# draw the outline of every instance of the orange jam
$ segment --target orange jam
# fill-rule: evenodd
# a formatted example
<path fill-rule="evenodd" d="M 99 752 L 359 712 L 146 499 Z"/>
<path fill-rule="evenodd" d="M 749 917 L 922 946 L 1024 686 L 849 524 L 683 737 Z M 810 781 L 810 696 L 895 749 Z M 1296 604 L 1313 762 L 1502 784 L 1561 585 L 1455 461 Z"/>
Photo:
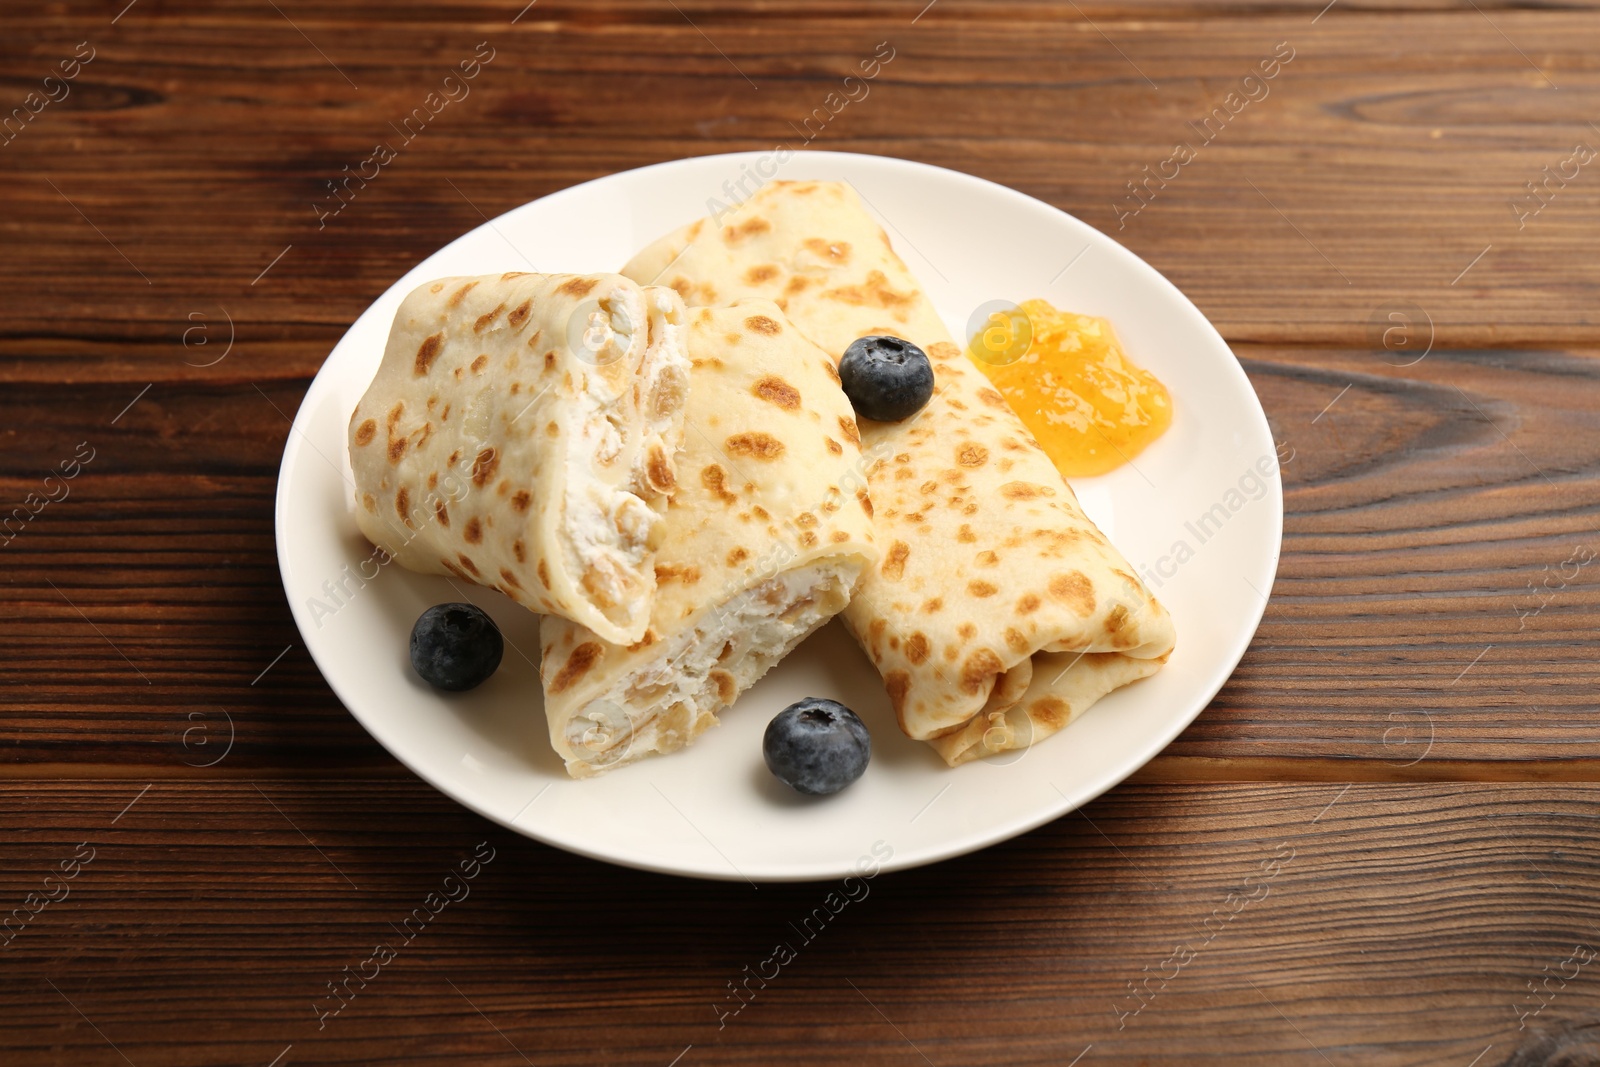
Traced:
<path fill-rule="evenodd" d="M 969 355 L 1025 424 L 1064 477 L 1103 475 L 1132 459 L 1167 429 L 1173 419 L 1170 393 L 1159 380 L 1127 359 L 1108 320 L 1058 310 L 1042 299 L 1025 301 L 1018 309 L 994 312 L 970 342 Z"/>

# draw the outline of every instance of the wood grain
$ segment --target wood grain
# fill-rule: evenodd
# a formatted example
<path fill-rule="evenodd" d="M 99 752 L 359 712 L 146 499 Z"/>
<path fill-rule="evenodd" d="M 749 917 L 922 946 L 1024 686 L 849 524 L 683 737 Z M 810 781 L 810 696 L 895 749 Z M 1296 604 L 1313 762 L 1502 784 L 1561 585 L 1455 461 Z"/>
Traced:
<path fill-rule="evenodd" d="M 1600 998 L 1592 965 L 1568 964 L 1537 1016 L 1526 984 L 1554 975 L 1600 923 L 1600 793 L 1593 787 L 1251 785 L 1124 788 L 1051 826 L 973 857 L 845 887 L 703 884 L 597 865 L 490 827 L 418 783 L 160 784 L 141 794 L 134 783 L 0 786 L 5 831 L 0 833 L 0 901 L 18 904 L 85 841 L 94 857 L 9 945 L 0 990 L 13 1010 L 2 1040 L 17 1064 L 121 1063 L 110 1043 L 134 1064 L 267 1063 L 292 1045 L 283 1063 L 513 1063 L 665 1065 L 692 1044 L 682 1064 L 923 1063 L 1063 1065 L 1092 1045 L 1082 1063 L 1146 1064 L 1182 1048 L 1187 1063 L 1385 1065 L 1441 1064 L 1500 1063 L 1536 1034 L 1594 1021 Z M 396 928 L 483 841 L 494 856 L 410 942 Z M 382 942 L 398 954 L 318 1030 L 333 982 Z M 731 1012 L 728 984 L 758 969 L 783 940 L 797 956 L 720 1029 L 716 1004 Z M 856 895 L 827 923 L 794 930 L 832 890 Z M 893 827 L 863 827 L 863 837 L 893 845 Z"/>
<path fill-rule="evenodd" d="M 1427 309 L 1445 346 L 1592 343 L 1598 183 L 1581 171 L 1521 230 L 1509 202 L 1587 137 L 1599 92 L 1586 12 L 1331 12 L 1313 24 L 1305 11 L 1237 12 L 1201 23 L 1194 17 L 1073 16 L 1040 7 L 1014 21 L 943 3 L 918 22 L 882 6 L 841 21 L 771 6 L 756 17 L 700 11 L 704 27 L 663 8 L 644 21 L 542 5 L 511 26 L 512 7 L 475 6 L 448 24 L 417 6 L 383 6 L 393 24 L 374 28 L 363 9 L 239 6 L 233 14 L 213 15 L 145 2 L 112 27 L 101 17 L 63 24 L 22 14 L 17 69 L 41 78 L 82 38 L 99 50 L 70 95 L 0 149 L 6 243 L 51 252 L 0 264 L 0 281 L 13 305 L 0 344 L 3 380 L 103 377 L 134 383 L 209 374 L 181 340 L 200 314 L 220 330 L 224 310 L 234 317 L 243 358 L 290 378 L 310 375 L 347 324 L 405 268 L 484 218 L 587 178 L 680 156 L 799 143 L 796 127 L 881 40 L 896 50 L 866 97 L 828 122 L 811 147 L 892 154 L 972 171 L 1043 198 L 1111 232 L 1171 276 L 1234 341 L 1366 345 L 1373 313 L 1400 299 Z M 355 169 L 452 67 L 487 39 L 498 58 L 340 214 L 320 229 L 314 206 L 347 165 Z M 1207 145 L 1192 128 L 1281 41 L 1296 58 Z M 1197 143 L 1199 156 L 1120 229 L 1117 202 L 1182 139 Z M 1394 42 L 1425 40 L 1435 47 L 1400 51 Z"/>

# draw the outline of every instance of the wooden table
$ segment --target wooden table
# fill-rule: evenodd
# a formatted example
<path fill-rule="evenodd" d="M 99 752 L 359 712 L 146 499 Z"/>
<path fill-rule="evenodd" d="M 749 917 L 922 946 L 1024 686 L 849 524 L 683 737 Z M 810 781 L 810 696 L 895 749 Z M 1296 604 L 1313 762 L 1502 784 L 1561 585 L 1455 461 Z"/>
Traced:
<path fill-rule="evenodd" d="M 1590 0 L 1532 11 L 1506 0 L 1145 0 L 876 2 L 461 0 L 66 0 L 5 11 L 1 146 L 0 515 L 24 507 L 3 538 L 0 909 L 23 908 L 0 950 L 0 1062 L 9 1065 L 396 1064 L 1044 1064 L 1415 1065 L 1590 1064 L 1600 993 L 1600 717 L 1596 710 L 1600 461 L 1596 225 L 1600 203 L 1600 25 Z M 330 347 L 359 312 L 415 261 L 486 218 L 579 181 L 672 157 L 800 143 L 803 121 L 843 86 L 860 97 L 811 127 L 811 147 L 892 154 L 977 173 L 1056 204 L 1114 235 L 1188 292 L 1232 344 L 1288 448 L 1285 551 L 1266 621 L 1232 681 L 1186 734 L 1132 780 L 1081 812 L 981 854 L 880 880 L 732 1018 L 730 991 L 819 900 L 824 887 L 699 883 L 617 869 L 549 849 L 488 824 L 414 779 L 355 724 L 317 674 L 288 615 L 274 558 L 272 495 L 291 414 Z M 472 856 L 491 857 L 461 899 L 370 977 L 372 947 Z M 400 129 L 459 63 L 477 57 L 469 94 Z M 885 42 L 894 54 L 864 95 L 841 80 Z M 351 173 L 374 175 L 337 200 L 327 183 Z M 342 1001 L 328 991 L 356 969 L 370 976 Z"/>

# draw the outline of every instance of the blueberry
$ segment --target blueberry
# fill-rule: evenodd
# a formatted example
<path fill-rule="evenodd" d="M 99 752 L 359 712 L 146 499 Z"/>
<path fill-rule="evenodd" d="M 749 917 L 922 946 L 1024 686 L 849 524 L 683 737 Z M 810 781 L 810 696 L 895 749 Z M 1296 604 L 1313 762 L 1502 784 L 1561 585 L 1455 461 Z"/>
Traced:
<path fill-rule="evenodd" d="M 461 691 L 474 688 L 489 678 L 499 666 L 503 653 L 503 638 L 495 624 L 483 610 L 469 603 L 446 603 L 431 607 L 421 614 L 413 628 L 410 640 L 410 658 L 413 667 L 421 678 L 438 688 L 451 691 Z"/>
<path fill-rule="evenodd" d="M 825 795 L 840 791 L 863 774 L 871 757 L 871 742 L 867 729 L 855 713 L 836 701 L 808 697 L 787 707 L 770 722 L 763 737 L 763 754 L 767 766 L 778 779 L 802 794 Z"/>
<path fill-rule="evenodd" d="M 921 410 L 931 397 L 934 386 L 934 373 L 926 354 L 916 345 L 894 336 L 866 336 L 851 342 L 842 356 L 838 369 L 843 389 L 858 415 L 875 421 L 890 422 L 903 420 Z"/>

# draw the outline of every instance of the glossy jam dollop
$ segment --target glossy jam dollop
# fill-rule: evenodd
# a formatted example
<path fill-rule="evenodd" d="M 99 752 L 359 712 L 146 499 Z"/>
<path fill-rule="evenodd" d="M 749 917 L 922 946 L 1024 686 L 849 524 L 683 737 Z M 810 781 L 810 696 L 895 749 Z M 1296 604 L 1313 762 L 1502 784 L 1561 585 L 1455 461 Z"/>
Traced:
<path fill-rule="evenodd" d="M 1128 360 L 1108 320 L 1058 310 L 1044 300 L 1034 299 L 1013 310 L 996 312 L 972 338 L 967 353 L 1025 424 L 1064 477 L 1102 475 L 1130 461 L 1168 429 L 1173 415 L 1170 393 L 1156 377 Z"/>

